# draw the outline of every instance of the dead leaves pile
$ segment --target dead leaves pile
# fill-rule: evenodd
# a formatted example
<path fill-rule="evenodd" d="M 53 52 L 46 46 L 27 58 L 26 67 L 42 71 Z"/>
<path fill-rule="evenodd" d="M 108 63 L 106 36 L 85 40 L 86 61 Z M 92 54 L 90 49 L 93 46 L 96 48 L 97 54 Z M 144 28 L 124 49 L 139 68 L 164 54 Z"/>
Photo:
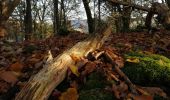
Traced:
<path fill-rule="evenodd" d="M 128 81 L 128 77 L 122 73 L 121 69 L 124 65 L 124 60 L 121 56 L 121 54 L 127 51 L 134 50 L 140 50 L 155 53 L 167 54 L 170 54 L 170 42 L 169 36 L 164 35 L 164 36 L 157 34 L 151 37 L 144 33 L 136 33 L 128 34 L 122 34 L 113 34 L 110 38 L 105 44 L 103 48 L 90 53 L 86 58 L 77 59 L 73 54 L 72 58 L 76 61 L 75 65 L 69 66 L 68 74 L 65 80 L 68 86 L 65 90 L 61 91 L 56 88 L 51 95 L 52 100 L 78 100 L 80 97 L 80 93 L 82 88 L 88 81 L 89 76 L 93 73 L 98 72 L 102 77 L 103 81 L 109 83 L 104 86 L 103 90 L 111 93 L 116 99 L 140 100 L 153 100 L 155 96 L 160 96 L 167 99 L 166 93 L 161 89 L 157 87 L 145 87 L 139 86 Z M 33 41 L 25 42 L 21 44 L 16 44 L 0 43 L 0 86 L 0 99 L 4 94 L 8 93 L 11 88 L 17 85 L 21 89 L 31 76 L 35 74 L 41 69 L 42 69 L 44 64 L 47 63 L 48 57 L 49 59 L 48 50 L 51 50 L 53 57 L 55 57 L 66 49 L 72 46 L 79 41 L 85 38 L 87 36 L 81 36 L 78 34 L 73 34 L 75 35 L 70 35 L 66 37 L 58 37 L 54 38 L 52 37 L 43 41 Z M 128 61 L 137 62 L 137 59 L 130 59 Z M 14 98 L 9 96 L 10 98 Z"/>
<path fill-rule="evenodd" d="M 142 32 L 136 33 L 119 33 L 112 34 L 112 35 L 105 45 L 106 47 L 109 46 L 116 48 L 119 52 L 119 53 L 123 53 L 130 50 L 137 51 L 147 51 L 152 53 L 161 54 L 165 56 L 170 57 L 170 32 L 168 31 L 164 31 L 162 32 L 155 32 L 154 34 L 150 34 Z"/>
<path fill-rule="evenodd" d="M 82 87 L 88 82 L 88 78 L 92 73 L 99 72 L 101 76 L 102 74 L 103 76 L 103 78 L 101 77 L 102 80 L 106 82 L 106 81 L 110 84 L 107 84 L 103 90 L 106 91 L 110 92 L 116 99 L 125 100 L 153 100 L 156 95 L 160 96 L 164 98 L 167 98 L 167 96 L 165 92 L 161 89 L 157 87 L 144 87 L 138 86 L 132 83 L 128 83 L 128 78 L 125 74 L 123 77 L 122 73 L 121 69 L 124 65 L 124 59 L 115 51 L 116 52 L 110 51 L 115 49 L 113 48 L 103 48 L 102 50 L 98 50 L 91 53 L 85 58 L 79 59 L 75 65 L 76 66 L 71 66 L 68 72 L 68 74 L 65 80 L 68 84 L 69 83 L 68 87 L 63 91 L 58 90 L 58 89 L 60 86 L 56 88 L 56 90 L 51 94 L 58 94 L 56 95 L 52 95 L 53 100 L 59 99 L 60 100 L 77 100 L 79 99 L 81 95 L 80 94 L 82 90 Z M 121 72 L 117 71 L 114 66 L 119 66 L 117 67 Z M 129 85 L 133 85 L 134 86 L 133 88 Z M 135 94 L 133 90 L 137 91 L 135 92 Z M 107 57 L 109 56 L 110 58 Z"/>
<path fill-rule="evenodd" d="M 77 36 L 78 33 L 77 33 L 64 37 L 52 37 L 45 40 L 37 41 L 25 41 L 22 43 L 13 43 L 6 41 L 4 41 L 0 42 L 0 99 L 5 99 L 4 96 L 5 95 L 9 93 L 10 89 L 16 86 L 18 86 L 21 88 L 22 88 L 29 78 L 35 74 L 41 69 L 42 69 L 44 64 L 48 62 L 49 57 L 51 57 L 52 56 L 48 54 L 48 51 L 51 50 L 53 58 L 54 57 L 55 57 L 66 49 L 67 49 L 72 46 L 79 41 L 85 38 L 86 36 L 82 34 L 81 36 Z M 6 98 L 14 98 L 9 95 L 10 96 Z M 11 94 L 16 94 L 15 92 Z M 70 38 L 73 37 L 75 38 Z"/>

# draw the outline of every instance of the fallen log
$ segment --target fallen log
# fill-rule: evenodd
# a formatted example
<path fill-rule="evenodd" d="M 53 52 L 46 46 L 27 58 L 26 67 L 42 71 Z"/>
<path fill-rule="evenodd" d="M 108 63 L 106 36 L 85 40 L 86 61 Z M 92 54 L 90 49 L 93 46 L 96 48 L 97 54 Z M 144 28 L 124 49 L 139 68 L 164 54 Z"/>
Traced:
<path fill-rule="evenodd" d="M 104 55 L 108 61 L 112 64 L 115 70 L 125 81 L 129 86 L 130 89 L 132 93 L 137 94 L 137 92 L 136 87 L 124 73 L 125 72 L 121 71 L 120 66 L 114 62 L 114 59 L 113 61 L 111 55 L 107 52 L 105 52 Z"/>
<path fill-rule="evenodd" d="M 72 49 L 67 50 L 57 57 L 53 59 L 53 60 L 46 64 L 42 70 L 34 76 L 30 78 L 30 79 L 27 83 L 16 96 L 15 100 L 47 100 L 51 93 L 55 88 L 58 85 L 63 81 L 66 75 L 68 67 L 75 64 L 75 61 L 72 56 L 79 58 L 86 56 L 87 56 L 88 53 L 100 48 L 111 32 L 111 26 L 109 26 L 103 33 L 103 35 L 98 35 L 95 37 L 93 36 L 82 42 L 77 43 L 76 45 L 71 48 Z"/>

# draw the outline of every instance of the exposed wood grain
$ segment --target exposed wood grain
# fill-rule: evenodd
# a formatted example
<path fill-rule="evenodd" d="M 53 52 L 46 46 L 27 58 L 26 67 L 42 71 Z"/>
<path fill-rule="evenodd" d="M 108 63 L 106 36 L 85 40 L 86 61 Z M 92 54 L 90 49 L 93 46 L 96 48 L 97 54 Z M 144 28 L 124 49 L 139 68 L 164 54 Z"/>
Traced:
<path fill-rule="evenodd" d="M 73 65 L 75 63 L 74 59 L 72 59 L 71 55 L 73 55 L 79 58 L 86 56 L 87 56 L 88 53 L 100 48 L 111 32 L 111 26 L 104 31 L 103 35 L 98 35 L 95 37 L 91 37 L 84 41 L 78 43 L 74 46 L 71 49 L 67 50 L 57 57 L 52 60 L 51 62 L 46 64 L 43 69 L 29 80 L 28 82 L 22 89 L 18 94 L 15 99 L 16 100 L 47 100 L 52 91 L 54 90 L 56 86 L 60 84 L 64 79 L 66 75 L 68 67 L 71 65 Z"/>

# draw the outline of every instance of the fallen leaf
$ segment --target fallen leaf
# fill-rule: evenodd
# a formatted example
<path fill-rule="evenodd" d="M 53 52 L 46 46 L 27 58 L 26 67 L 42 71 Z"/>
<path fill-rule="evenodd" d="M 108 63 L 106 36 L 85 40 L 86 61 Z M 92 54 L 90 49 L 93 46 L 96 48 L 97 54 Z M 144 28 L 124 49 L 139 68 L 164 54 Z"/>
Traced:
<path fill-rule="evenodd" d="M 19 63 L 21 62 L 17 62 L 13 64 L 9 67 L 9 70 L 17 72 L 21 72 L 23 68 L 23 64 Z"/>
<path fill-rule="evenodd" d="M 138 95 L 140 96 L 131 94 L 131 98 L 133 98 L 133 100 L 153 100 L 153 97 L 148 95 Z"/>
<path fill-rule="evenodd" d="M 77 89 L 78 87 L 78 83 L 76 81 L 72 81 L 74 82 L 70 83 L 70 87 L 75 88 Z"/>
<path fill-rule="evenodd" d="M 70 65 L 69 67 L 72 73 L 76 75 L 77 77 L 81 74 L 78 72 L 78 67 L 74 65 Z"/>
<path fill-rule="evenodd" d="M 163 96 L 161 97 L 167 98 L 167 96 L 165 92 L 160 88 L 156 87 L 144 87 L 141 89 L 143 89 L 153 96 L 156 95 Z"/>
<path fill-rule="evenodd" d="M 0 93 L 6 93 L 10 87 L 10 85 L 6 82 L 0 81 Z"/>
<path fill-rule="evenodd" d="M 78 96 L 77 89 L 75 88 L 68 88 L 66 92 L 62 93 L 60 97 L 59 96 L 59 100 L 78 100 Z"/>
<path fill-rule="evenodd" d="M 32 58 L 28 60 L 30 63 L 34 64 L 40 61 L 41 59 L 36 58 Z"/>
<path fill-rule="evenodd" d="M 90 62 L 90 61 L 86 63 L 85 68 L 85 69 L 82 73 L 82 75 L 86 75 L 91 73 L 92 72 L 96 69 L 96 63 L 92 62 Z"/>
<path fill-rule="evenodd" d="M 120 91 L 117 90 L 117 87 L 114 83 L 112 86 L 112 91 L 113 91 L 116 98 L 119 99 L 120 99 Z"/>
<path fill-rule="evenodd" d="M 17 76 L 11 71 L 2 71 L 0 74 L 0 79 L 1 79 L 7 82 L 12 84 L 13 85 L 18 81 Z"/>
<path fill-rule="evenodd" d="M 129 58 L 125 60 L 128 62 L 135 63 L 139 63 L 141 61 L 137 58 Z"/>

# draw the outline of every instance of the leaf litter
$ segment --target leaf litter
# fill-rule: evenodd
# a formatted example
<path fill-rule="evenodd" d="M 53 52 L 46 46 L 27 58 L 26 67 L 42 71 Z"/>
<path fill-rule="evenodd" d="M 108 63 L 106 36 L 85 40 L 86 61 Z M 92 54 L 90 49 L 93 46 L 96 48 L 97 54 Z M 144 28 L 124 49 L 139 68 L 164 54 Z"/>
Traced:
<path fill-rule="evenodd" d="M 76 61 L 75 65 L 70 66 L 68 71 L 67 76 L 63 82 L 54 90 L 48 100 L 105 100 L 121 99 L 130 100 L 153 100 L 156 96 L 164 99 L 168 99 L 169 95 L 166 90 L 166 92 L 160 87 L 150 86 L 146 87 L 140 86 L 128 78 L 120 68 L 123 68 L 126 61 L 133 63 L 140 63 L 139 59 L 134 58 L 124 59 L 123 55 L 128 52 L 131 51 L 143 52 L 160 54 L 165 56 L 170 57 L 170 51 L 169 47 L 170 43 L 169 35 L 163 35 L 159 33 L 153 36 L 151 36 L 145 33 L 129 33 L 125 34 L 112 34 L 111 38 L 110 38 L 100 50 L 97 50 L 88 54 L 88 56 L 80 59 L 74 57 L 74 55 L 72 56 Z M 44 64 L 47 63 L 47 59 L 49 58 L 48 52 L 50 49 L 52 56 L 50 56 L 50 60 L 51 59 L 61 53 L 65 50 L 71 47 L 76 43 L 87 37 L 88 36 L 80 35 L 75 34 L 64 37 L 52 37 L 42 41 L 32 41 L 21 43 L 11 43 L 6 44 L 6 43 L 1 44 L 0 52 L 2 52 L 0 55 L 0 98 L 8 98 L 4 96 L 9 93 L 12 88 L 17 86 L 19 90 L 24 86 L 31 76 L 35 75 L 38 71 L 42 69 Z M 19 91 L 13 91 L 10 99 L 14 98 L 15 94 Z"/>

